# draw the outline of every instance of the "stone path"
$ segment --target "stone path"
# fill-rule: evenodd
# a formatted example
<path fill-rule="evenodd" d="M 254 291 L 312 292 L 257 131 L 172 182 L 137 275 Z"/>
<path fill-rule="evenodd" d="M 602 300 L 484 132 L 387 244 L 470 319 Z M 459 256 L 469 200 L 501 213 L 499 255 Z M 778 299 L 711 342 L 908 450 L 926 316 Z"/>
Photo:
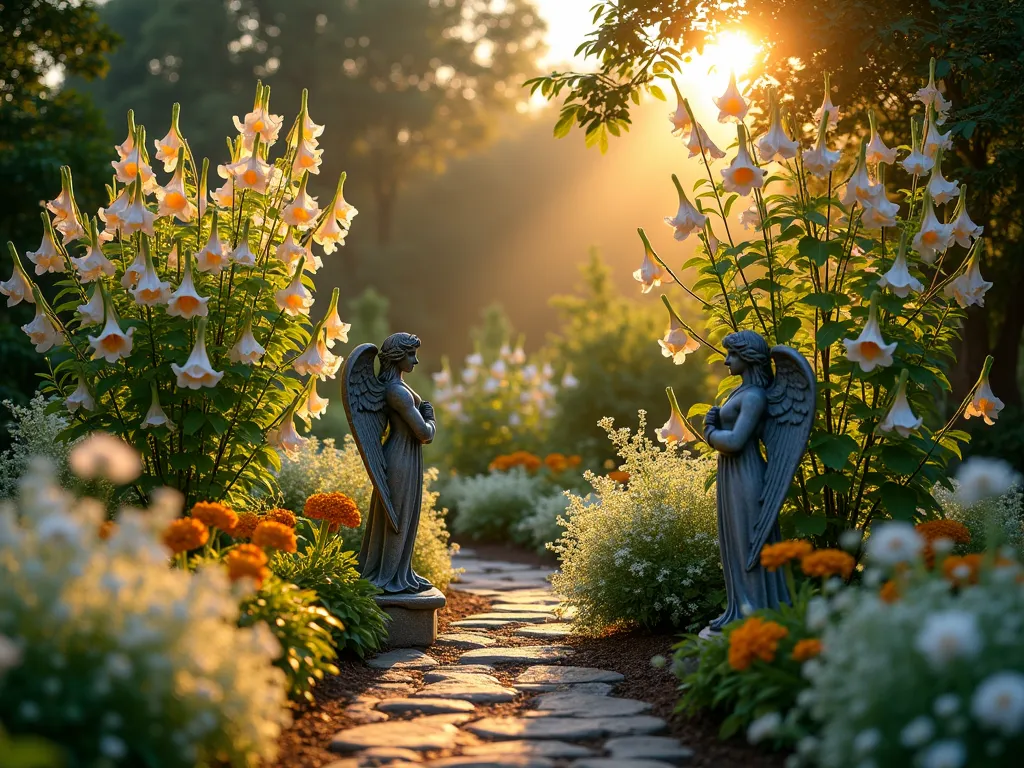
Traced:
<path fill-rule="evenodd" d="M 666 729 L 666 721 L 648 714 L 649 703 L 614 696 L 614 688 L 624 677 L 613 671 L 571 665 L 573 649 L 556 642 L 570 634 L 569 612 L 562 609 L 548 582 L 551 573 L 522 564 L 477 559 L 470 550 L 462 550 L 454 565 L 465 569 L 456 588 L 492 600 L 490 611 L 452 622 L 450 632 L 440 635 L 434 647 L 447 653 L 405 649 L 387 651 L 368 661 L 370 667 L 386 671 L 371 688 L 349 704 L 345 713 L 357 724 L 334 735 L 330 747 L 342 757 L 326 768 L 360 768 L 386 765 L 395 768 L 665 768 L 686 764 L 694 753 L 675 739 L 657 735 Z M 516 639 L 510 645 L 508 629 Z"/>

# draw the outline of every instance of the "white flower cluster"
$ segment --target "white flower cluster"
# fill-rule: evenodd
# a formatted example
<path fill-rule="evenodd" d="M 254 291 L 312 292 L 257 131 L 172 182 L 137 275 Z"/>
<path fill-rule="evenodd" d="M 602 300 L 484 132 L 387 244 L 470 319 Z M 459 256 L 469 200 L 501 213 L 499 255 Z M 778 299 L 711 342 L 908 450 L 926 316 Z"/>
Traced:
<path fill-rule="evenodd" d="M 672 445 L 662 450 L 645 437 L 645 414 L 641 410 L 639 427 L 634 434 L 627 428 L 614 429 L 611 418 L 601 422 L 623 461 L 621 469 L 631 475 L 627 486 L 607 477 L 586 473 L 595 491 L 588 499 L 571 494 L 567 514 L 561 522 L 565 529 L 561 539 L 549 546 L 560 557 L 561 571 L 554 577 L 554 588 L 578 609 L 576 624 L 581 631 L 596 633 L 611 625 L 639 624 L 649 626 L 670 623 L 680 627 L 693 627 L 712 618 L 719 610 L 724 587 L 717 545 L 715 491 L 705 489 L 715 466 L 714 460 L 688 458 Z"/>
<path fill-rule="evenodd" d="M 265 623 L 246 629 L 238 628 L 239 600 L 221 567 L 208 567 L 194 573 L 168 568 L 168 554 L 157 533 L 180 512 L 180 498 L 174 491 L 154 494 L 154 503 L 147 510 L 121 509 L 116 527 L 104 541 L 100 527 L 107 511 L 93 499 L 76 500 L 55 485 L 52 467 L 44 460 L 35 460 L 23 480 L 19 502 L 0 505 L 0 720 L 14 734 L 44 733 L 56 739 L 84 764 L 138 765 L 159 754 L 162 766 L 185 766 L 226 760 L 237 764 L 274 757 L 278 737 L 288 722 L 285 674 L 272 663 L 282 650 Z"/>
<path fill-rule="evenodd" d="M 953 491 L 949 490 L 937 483 L 931 493 L 943 510 L 942 517 L 962 523 L 970 531 L 972 540 L 971 551 L 982 551 L 991 533 L 997 533 L 1002 541 L 1010 545 L 1018 552 L 1024 552 L 1024 506 L 1021 499 L 1021 488 L 1018 483 L 1000 495 L 987 498 L 969 505 L 960 497 L 961 481 L 952 479 Z"/>
<path fill-rule="evenodd" d="M 1022 570 L 1018 562 L 1008 558 L 982 572 L 980 584 L 952 591 L 949 582 L 939 577 L 910 580 L 895 601 L 886 602 L 872 588 L 845 588 L 828 598 L 816 598 L 807 615 L 809 629 L 822 632 L 823 655 L 803 666 L 811 687 L 800 695 L 797 715 L 808 716 L 820 726 L 819 735 L 804 740 L 791 760 L 794 765 L 812 764 L 825 767 L 906 765 L 924 768 L 962 768 L 973 765 L 1008 766 L 1019 764 L 1020 749 L 1024 744 L 1024 588 L 1020 581 Z M 889 523 L 874 536 L 875 548 L 869 547 L 869 565 L 878 559 L 915 561 L 915 544 L 909 527 Z M 865 584 L 879 581 L 869 572 Z M 1006 547 L 1002 559 L 1012 553 Z"/>
<path fill-rule="evenodd" d="M 68 419 L 59 413 L 47 412 L 48 402 L 42 395 L 36 395 L 26 406 L 18 405 L 7 399 L 0 404 L 10 412 L 12 421 L 6 426 L 11 439 L 11 447 L 0 454 L 0 499 L 16 496 L 20 478 L 27 469 L 31 457 L 44 456 L 51 460 L 57 468 L 62 486 L 68 481 L 67 460 L 71 445 L 58 439 L 58 435 L 68 426 Z"/>

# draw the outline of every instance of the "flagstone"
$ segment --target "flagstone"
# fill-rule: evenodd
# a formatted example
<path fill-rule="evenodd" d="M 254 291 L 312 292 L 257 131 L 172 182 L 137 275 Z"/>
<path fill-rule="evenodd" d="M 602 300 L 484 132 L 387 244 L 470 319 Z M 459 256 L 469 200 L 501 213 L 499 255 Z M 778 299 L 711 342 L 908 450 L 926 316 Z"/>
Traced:
<path fill-rule="evenodd" d="M 672 763 L 680 763 L 690 760 L 694 755 L 694 751 L 673 738 L 653 736 L 631 736 L 611 739 L 604 745 L 613 758 L 622 760 L 634 759 L 660 760 Z"/>
<path fill-rule="evenodd" d="M 390 714 L 421 714 L 425 715 L 473 712 L 477 708 L 470 702 L 458 699 L 419 697 L 417 698 L 400 698 L 386 699 L 377 703 L 377 710 Z"/>
<path fill-rule="evenodd" d="M 540 712 L 548 712 L 564 716 L 601 718 L 606 717 L 618 717 L 636 715 L 652 708 L 649 703 L 633 699 L 617 698 L 574 691 L 544 693 L 532 701 L 534 708 Z"/>
<path fill-rule="evenodd" d="M 461 756 L 437 759 L 426 764 L 431 768 L 554 768 L 555 764 L 552 760 L 537 756 L 510 754 L 483 756 Z"/>
<path fill-rule="evenodd" d="M 593 756 L 594 751 L 586 747 L 557 740 L 510 740 L 506 741 L 489 742 L 465 747 L 463 753 L 469 755 L 483 756 L 500 754 L 512 752 L 517 754 L 538 756 L 552 758 L 571 758 Z"/>
<path fill-rule="evenodd" d="M 445 750 L 453 747 L 459 734 L 459 729 L 449 722 L 436 722 L 427 717 L 417 720 L 400 720 L 361 725 L 338 732 L 331 740 L 330 750 L 341 752 L 352 752 L 377 747 L 389 747 L 422 751 Z"/>
<path fill-rule="evenodd" d="M 672 764 L 656 760 L 640 759 L 625 759 L 611 757 L 613 758 L 588 758 L 576 761 L 571 764 L 571 768 L 672 768 Z"/>
<path fill-rule="evenodd" d="M 516 622 L 510 619 L 503 620 L 493 619 L 466 619 L 457 621 L 451 623 L 450 626 L 461 629 L 500 629 Z"/>
<path fill-rule="evenodd" d="M 587 667 L 536 665 L 530 667 L 518 675 L 515 680 L 515 686 L 523 690 L 534 690 L 539 691 L 550 690 L 541 686 L 573 685 L 583 683 L 601 682 L 608 683 L 617 683 L 624 680 L 623 675 L 617 672 Z"/>
<path fill-rule="evenodd" d="M 433 698 L 454 699 L 476 703 L 497 703 L 511 701 L 517 697 L 518 693 L 515 689 L 504 687 L 492 679 L 488 680 L 474 681 L 466 679 L 452 679 L 428 684 L 423 688 L 411 695 L 415 698 Z"/>
<path fill-rule="evenodd" d="M 460 657 L 460 663 L 467 663 L 501 664 L 555 661 L 566 658 L 574 653 L 573 649 L 565 646 L 543 645 L 541 646 L 528 646 L 508 648 L 479 649 L 468 651 Z"/>
<path fill-rule="evenodd" d="M 472 633 L 457 632 L 438 635 L 437 643 L 454 647 L 460 649 L 469 649 L 489 647 L 494 645 L 497 641 L 493 638 L 480 634 Z"/>
<path fill-rule="evenodd" d="M 556 622 L 551 623 L 523 626 L 514 630 L 513 634 L 519 636 L 546 639 L 554 639 L 566 637 L 572 634 L 572 625 L 568 623 L 563 623 Z"/>
<path fill-rule="evenodd" d="M 410 648 L 402 648 L 388 651 L 370 659 L 367 663 L 371 668 L 380 669 L 419 670 L 429 669 L 438 665 L 437 661 L 423 652 Z"/>
<path fill-rule="evenodd" d="M 469 615 L 462 621 L 477 620 L 494 620 L 529 623 L 541 623 L 550 621 L 554 618 L 550 613 L 523 611 L 516 612 L 491 612 Z"/>

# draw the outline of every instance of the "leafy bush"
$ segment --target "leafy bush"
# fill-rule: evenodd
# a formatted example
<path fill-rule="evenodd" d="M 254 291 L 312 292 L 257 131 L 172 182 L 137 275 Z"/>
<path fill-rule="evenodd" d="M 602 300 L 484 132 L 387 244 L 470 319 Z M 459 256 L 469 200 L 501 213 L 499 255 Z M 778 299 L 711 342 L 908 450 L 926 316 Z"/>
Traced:
<path fill-rule="evenodd" d="M 720 612 L 725 589 L 717 545 L 715 494 L 708 489 L 714 468 L 712 460 L 688 458 L 671 446 L 662 451 L 645 436 L 646 418 L 642 410 L 636 433 L 627 428 L 615 429 L 611 418 L 600 422 L 622 461 L 621 469 L 631 474 L 627 488 L 608 477 L 585 474 L 594 489 L 594 501 L 588 503 L 582 496 L 572 494 L 563 537 L 549 548 L 558 555 L 562 568 L 553 581 L 554 587 L 578 612 L 575 622 L 579 630 L 595 634 L 612 625 L 666 626 L 689 628 L 701 626 Z"/>
<path fill-rule="evenodd" d="M 525 514 L 516 526 L 515 531 L 516 535 L 531 546 L 542 552 L 547 550 L 547 544 L 555 542 L 562 534 L 563 530 L 558 519 L 563 518 L 568 514 L 569 500 L 564 492 L 554 494 L 541 496 Z"/>
<path fill-rule="evenodd" d="M 11 414 L 11 420 L 6 424 L 11 440 L 11 447 L 0 454 L 0 498 L 9 498 L 16 495 L 20 477 L 25 473 L 32 457 L 45 457 L 51 461 L 57 472 L 57 482 L 66 487 L 70 481 L 67 459 L 71 446 L 58 438 L 68 424 L 68 418 L 54 412 L 43 396 L 37 394 L 27 405 L 18 405 L 8 400 L 1 403 Z"/>
<path fill-rule="evenodd" d="M 5 669 L 0 669 L 0 719 L 13 736 L 34 735 L 51 740 L 83 764 L 192 766 L 203 762 L 248 766 L 255 759 L 273 760 L 279 734 L 288 721 L 285 674 L 272 663 L 281 653 L 280 645 L 263 621 L 239 629 L 239 600 L 221 566 L 204 567 L 194 573 L 168 567 L 168 553 L 157 539 L 160 531 L 180 510 L 179 500 L 156 494 L 148 510 L 122 509 L 115 529 L 102 539 L 103 505 L 89 499 L 76 500 L 56 486 L 52 468 L 37 461 L 25 477 L 17 506 L 0 507 L 0 641 L 5 645 Z"/>
<path fill-rule="evenodd" d="M 455 532 L 476 539 L 498 541 L 511 539 L 519 543 L 529 542 L 529 534 L 519 529 L 519 524 L 534 508 L 547 489 L 547 482 L 540 476 L 532 473 L 520 465 L 506 471 L 493 471 L 489 473 L 470 476 L 455 476 L 445 486 L 445 495 L 456 511 L 452 526 Z"/>
<path fill-rule="evenodd" d="M 999 542 L 1004 542 L 1020 553 L 1024 552 L 1024 511 L 1022 511 L 1021 489 L 1018 484 L 1002 495 L 987 498 L 972 505 L 964 504 L 958 497 L 959 482 L 955 479 L 950 479 L 951 489 L 938 484 L 933 488 L 932 493 L 942 510 L 942 517 L 962 523 L 970 532 L 971 542 L 962 552 L 982 552 L 990 543 L 990 539 L 994 534 Z"/>
<path fill-rule="evenodd" d="M 346 435 L 341 449 L 335 448 L 335 441 L 329 438 L 321 441 L 314 437 L 308 438 L 292 457 L 284 456 L 277 481 L 281 491 L 283 506 L 301 513 L 307 498 L 314 493 L 340 492 L 352 498 L 359 508 L 362 518 L 360 527 L 343 531 L 344 549 L 359 552 L 372 493 L 372 487 L 353 439 Z M 438 494 L 430 489 L 437 478 L 437 471 L 429 468 L 424 474 L 423 494 L 419 526 L 413 559 L 414 570 L 444 591 L 452 578 L 451 557 L 455 550 L 449 543 L 449 534 L 445 521 L 447 509 L 437 508 Z"/>

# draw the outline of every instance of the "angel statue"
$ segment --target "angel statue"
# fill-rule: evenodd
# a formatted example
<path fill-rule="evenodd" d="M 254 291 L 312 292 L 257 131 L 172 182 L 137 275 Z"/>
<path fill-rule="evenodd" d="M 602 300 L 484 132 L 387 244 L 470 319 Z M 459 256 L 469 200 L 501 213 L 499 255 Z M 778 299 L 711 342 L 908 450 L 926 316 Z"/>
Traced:
<path fill-rule="evenodd" d="M 403 377 L 418 364 L 419 338 L 406 332 L 388 336 L 379 349 L 374 344 L 364 344 L 355 349 L 345 365 L 342 381 L 342 399 L 353 436 L 373 487 L 370 509 L 358 561 L 360 574 L 387 594 L 425 592 L 433 585 L 413 571 L 412 560 L 421 509 L 423 476 L 422 445 L 432 442 L 436 428 L 433 407 L 408 386 Z M 375 372 L 375 358 L 380 360 L 380 373 Z"/>
<path fill-rule="evenodd" d="M 714 632 L 751 611 L 791 602 L 782 571 L 769 572 L 759 564 L 763 545 L 780 541 L 779 513 L 808 442 L 815 411 L 815 377 L 807 360 L 793 348 L 779 345 L 770 349 L 764 338 L 749 329 L 726 335 L 722 341 L 727 353 L 725 363 L 731 374 L 741 376 L 742 384 L 732 391 L 723 405 L 712 407 L 705 417 L 704 437 L 718 453 L 717 496 L 718 537 L 727 593 L 727 610 L 710 624 L 709 631 Z"/>

